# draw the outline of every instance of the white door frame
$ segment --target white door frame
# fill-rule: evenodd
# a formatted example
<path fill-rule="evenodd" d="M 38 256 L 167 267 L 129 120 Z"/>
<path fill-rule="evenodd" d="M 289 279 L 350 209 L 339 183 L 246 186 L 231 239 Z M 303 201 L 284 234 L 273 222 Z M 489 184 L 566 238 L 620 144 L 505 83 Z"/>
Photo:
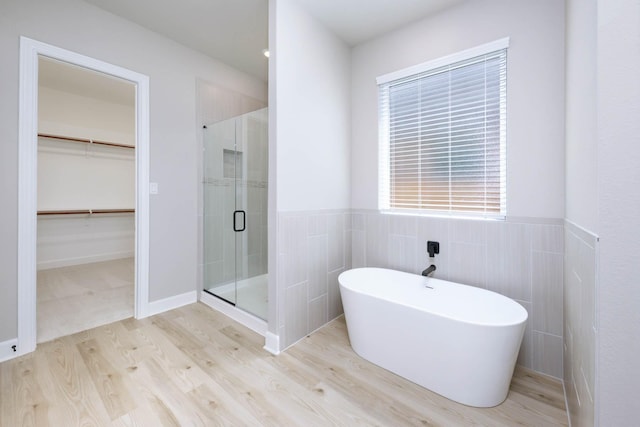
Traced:
<path fill-rule="evenodd" d="M 36 255 L 37 233 L 37 139 L 38 117 L 38 59 L 40 55 L 83 67 L 127 80 L 135 84 L 136 102 L 136 144 L 135 259 L 135 300 L 134 313 L 136 318 L 141 318 L 149 315 L 149 139 L 149 80 L 148 76 L 73 52 L 21 36 L 20 45 L 19 116 L 18 211 L 18 341 L 15 355 L 17 356 L 34 351 L 36 347 L 36 290 L 37 274 Z"/>

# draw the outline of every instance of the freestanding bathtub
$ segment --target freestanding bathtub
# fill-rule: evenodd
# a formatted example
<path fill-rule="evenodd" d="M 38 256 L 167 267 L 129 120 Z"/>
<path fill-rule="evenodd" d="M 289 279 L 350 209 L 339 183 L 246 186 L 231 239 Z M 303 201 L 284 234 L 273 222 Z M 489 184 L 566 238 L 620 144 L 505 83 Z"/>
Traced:
<path fill-rule="evenodd" d="M 473 407 L 490 407 L 498 405 L 506 399 L 527 320 L 527 311 L 518 303 L 502 295 L 479 288 L 398 271 L 376 268 L 359 268 L 344 272 L 338 277 L 350 342 L 355 352 L 365 359 L 447 398 Z"/>

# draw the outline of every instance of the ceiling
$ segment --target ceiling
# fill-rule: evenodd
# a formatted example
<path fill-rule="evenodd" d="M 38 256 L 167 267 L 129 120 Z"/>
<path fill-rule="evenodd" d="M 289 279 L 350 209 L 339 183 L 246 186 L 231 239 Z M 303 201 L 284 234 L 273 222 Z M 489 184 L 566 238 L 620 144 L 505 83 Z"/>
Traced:
<path fill-rule="evenodd" d="M 412 22 L 422 19 L 429 15 L 434 14 L 454 5 L 460 3 L 465 0 L 298 0 L 307 10 L 348 44 L 354 46 L 374 38 Z"/>
<path fill-rule="evenodd" d="M 267 77 L 267 61 L 261 52 L 268 46 L 268 0 L 85 0 L 85 1 L 163 35 L 191 48 L 266 81 Z M 348 44 L 354 46 L 466 0 L 297 0 L 313 15 Z"/>
<path fill-rule="evenodd" d="M 195 50 L 222 61 L 229 65 L 266 81 L 268 63 L 262 52 L 268 45 L 268 0 L 85 0 L 85 1 L 163 35 Z"/>

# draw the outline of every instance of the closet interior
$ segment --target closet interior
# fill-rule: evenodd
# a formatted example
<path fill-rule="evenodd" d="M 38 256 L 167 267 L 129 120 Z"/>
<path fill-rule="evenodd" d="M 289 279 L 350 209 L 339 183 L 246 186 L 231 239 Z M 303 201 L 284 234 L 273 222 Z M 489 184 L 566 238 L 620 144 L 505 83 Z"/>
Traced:
<path fill-rule="evenodd" d="M 37 342 L 43 342 L 132 316 L 134 308 L 135 184 L 135 84 L 121 79 L 52 59 L 39 57 L 38 113 L 37 276 Z"/>

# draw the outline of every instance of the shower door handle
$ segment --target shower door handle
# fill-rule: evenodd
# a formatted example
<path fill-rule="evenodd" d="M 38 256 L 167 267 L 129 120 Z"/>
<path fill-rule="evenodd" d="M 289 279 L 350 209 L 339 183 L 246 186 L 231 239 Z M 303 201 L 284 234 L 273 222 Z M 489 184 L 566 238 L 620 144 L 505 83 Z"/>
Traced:
<path fill-rule="evenodd" d="M 235 232 L 241 232 L 245 230 L 246 228 L 246 212 L 243 210 L 237 210 L 233 212 L 233 228 Z M 237 225 L 239 224 L 238 217 L 239 214 L 241 214 L 241 226 Z"/>

